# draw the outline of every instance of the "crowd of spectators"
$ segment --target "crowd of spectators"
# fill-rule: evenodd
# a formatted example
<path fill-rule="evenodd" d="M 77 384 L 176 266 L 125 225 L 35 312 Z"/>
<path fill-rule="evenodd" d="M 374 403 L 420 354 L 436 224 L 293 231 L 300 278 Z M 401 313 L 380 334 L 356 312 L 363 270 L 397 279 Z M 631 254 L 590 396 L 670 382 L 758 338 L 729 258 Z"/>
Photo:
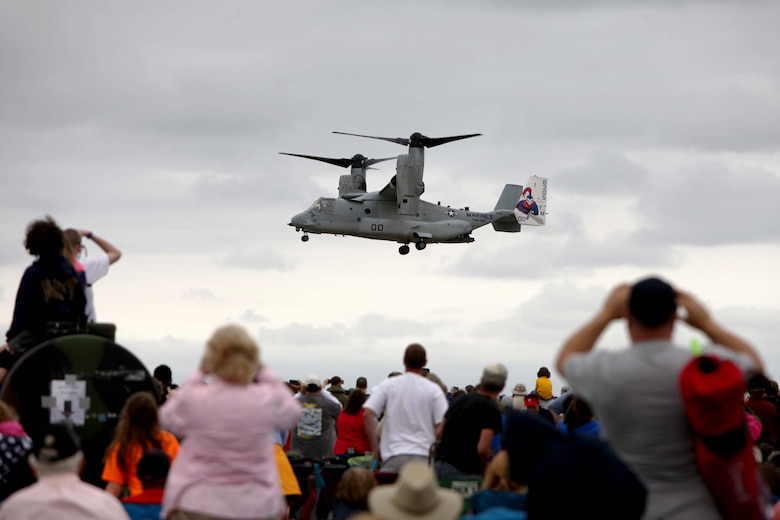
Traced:
<path fill-rule="evenodd" d="M 780 448 L 778 444 L 778 384 L 765 376 L 763 363 L 752 345 L 717 322 L 695 297 L 655 277 L 616 287 L 592 317 L 568 337 L 551 363 L 570 385 L 556 393 L 548 366 L 539 367 L 531 392 L 523 381 L 509 386 L 511 360 L 487 363 L 474 377 L 478 384 L 447 388 L 440 378 L 427 370 L 428 353 L 418 342 L 402 351 L 403 372 L 392 372 L 369 391 L 367 379 L 359 376 L 350 390 L 339 376 L 323 380 L 314 372 L 302 380 L 282 381 L 261 359 L 259 346 L 244 328 L 234 325 L 219 327 L 208 340 L 198 370 L 177 387 L 165 364 L 153 371 L 158 391 L 133 393 L 125 402 L 103 462 L 104 490 L 79 480 L 84 458 L 76 430 L 70 422 L 52 423 L 30 439 L 12 407 L 0 401 L 0 518 L 163 518 L 171 520 L 262 519 L 519 519 L 591 517 L 623 519 L 780 518 Z M 25 247 L 38 258 L 23 276 L 8 342 L 0 351 L 0 378 L 32 343 L 46 337 L 51 322 L 74 322 L 77 329 L 94 316 L 94 306 L 86 313 L 85 277 L 75 254 L 83 235 L 94 240 L 107 252 L 104 269 L 119 258 L 117 249 L 88 232 L 72 230 L 70 243 L 51 218 L 30 224 Z M 623 350 L 594 349 L 606 327 L 616 320 L 626 324 L 630 345 Z M 671 341 L 680 319 L 707 337 L 709 344 L 694 351 Z M 620 390 L 629 387 L 634 390 L 629 398 Z"/>

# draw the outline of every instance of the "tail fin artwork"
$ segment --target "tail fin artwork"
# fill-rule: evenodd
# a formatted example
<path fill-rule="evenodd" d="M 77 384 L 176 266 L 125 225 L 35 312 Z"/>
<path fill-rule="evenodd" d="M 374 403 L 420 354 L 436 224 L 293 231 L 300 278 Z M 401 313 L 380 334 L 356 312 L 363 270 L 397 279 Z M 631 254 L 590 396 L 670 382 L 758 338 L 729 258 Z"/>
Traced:
<path fill-rule="evenodd" d="M 519 224 L 526 225 L 540 226 L 545 225 L 546 221 L 547 189 L 547 178 L 535 176 L 531 176 L 528 181 L 523 190 L 521 196 L 516 203 L 514 214 Z"/>
<path fill-rule="evenodd" d="M 494 230 L 504 232 L 519 232 L 522 225 L 540 226 L 545 224 L 547 196 L 547 178 L 531 176 L 525 187 L 520 185 L 506 184 L 494 209 L 499 210 L 512 211 L 514 214 L 492 222 Z"/>

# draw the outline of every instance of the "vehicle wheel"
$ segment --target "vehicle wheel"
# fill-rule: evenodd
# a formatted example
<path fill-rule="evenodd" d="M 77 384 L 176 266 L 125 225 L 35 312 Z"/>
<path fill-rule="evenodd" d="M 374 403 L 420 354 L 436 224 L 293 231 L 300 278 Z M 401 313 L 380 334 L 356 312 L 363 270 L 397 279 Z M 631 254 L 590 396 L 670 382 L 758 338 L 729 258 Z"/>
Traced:
<path fill-rule="evenodd" d="M 304 235 L 301 237 L 301 241 L 303 242 L 307 242 L 309 240 L 309 236 L 308 235 Z"/>
<path fill-rule="evenodd" d="M 415 243 L 415 246 L 417 250 L 423 250 L 425 249 L 427 245 L 426 242 L 422 241 Z"/>
<path fill-rule="evenodd" d="M 403 246 L 399 247 L 399 252 L 401 255 L 405 255 L 409 253 L 410 251 L 410 249 L 408 245 L 401 245 Z"/>

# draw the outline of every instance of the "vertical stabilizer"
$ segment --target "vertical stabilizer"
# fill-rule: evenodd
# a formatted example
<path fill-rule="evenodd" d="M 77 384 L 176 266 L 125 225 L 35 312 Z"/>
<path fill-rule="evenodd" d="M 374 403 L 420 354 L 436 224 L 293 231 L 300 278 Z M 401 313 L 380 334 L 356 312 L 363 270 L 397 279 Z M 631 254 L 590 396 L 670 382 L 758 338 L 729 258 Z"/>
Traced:
<path fill-rule="evenodd" d="M 494 210 L 511 210 L 515 209 L 517 202 L 522 197 L 523 186 L 512 184 L 506 184 L 495 206 Z"/>
<path fill-rule="evenodd" d="M 515 206 L 514 213 L 518 223 L 524 225 L 540 226 L 545 224 L 546 220 L 547 190 L 547 178 L 535 176 L 531 176 L 522 191 L 521 196 L 517 201 Z"/>

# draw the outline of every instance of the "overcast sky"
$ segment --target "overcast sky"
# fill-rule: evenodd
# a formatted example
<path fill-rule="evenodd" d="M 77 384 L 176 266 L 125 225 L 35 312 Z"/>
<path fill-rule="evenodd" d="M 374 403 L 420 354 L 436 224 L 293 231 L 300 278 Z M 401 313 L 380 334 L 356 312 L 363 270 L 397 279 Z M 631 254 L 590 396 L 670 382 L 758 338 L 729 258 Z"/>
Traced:
<path fill-rule="evenodd" d="M 98 320 L 117 324 L 117 343 L 134 352 L 149 369 L 166 362 L 180 381 L 199 364 L 205 340 L 218 325 L 234 322 L 247 327 L 261 344 L 262 358 L 284 378 L 341 375 L 350 387 L 363 374 L 373 387 L 392 370 L 400 370 L 403 350 L 412 341 L 427 347 L 430 367 L 449 386 L 477 383 L 483 365 L 500 360 L 510 368 L 509 383 L 533 384 L 539 366 L 552 366 L 561 342 L 596 310 L 614 284 L 656 273 L 699 296 L 721 322 L 754 343 L 767 363 L 770 377 L 780 377 L 777 329 L 780 318 L 780 60 L 780 3 L 769 1 L 406 1 L 382 2 L 40 1 L 0 1 L 0 329 L 9 328 L 19 278 L 31 261 L 22 244 L 26 224 L 49 213 L 64 227 L 86 228 L 120 247 L 124 256 L 95 287 Z M 405 151 L 393 143 L 332 134 L 332 130 L 401 138 L 417 131 L 432 137 L 477 133 L 484 135 L 427 150 L 424 200 L 479 210 L 492 210 L 505 183 L 523 184 L 531 174 L 549 177 L 548 225 L 514 234 L 495 233 L 489 225 L 475 232 L 473 244 L 440 244 L 401 257 L 395 243 L 314 234 L 305 245 L 287 222 L 320 196 L 336 196 L 340 168 L 277 154 L 287 152 L 334 157 L 388 157 Z M 368 175 L 369 190 L 380 190 L 395 172 L 389 160 Z M 599 348 L 619 348 L 628 341 L 622 324 L 614 324 Z M 682 326 L 676 336 L 683 344 L 700 335 Z M 555 392 L 564 381 L 553 371 Z"/>

